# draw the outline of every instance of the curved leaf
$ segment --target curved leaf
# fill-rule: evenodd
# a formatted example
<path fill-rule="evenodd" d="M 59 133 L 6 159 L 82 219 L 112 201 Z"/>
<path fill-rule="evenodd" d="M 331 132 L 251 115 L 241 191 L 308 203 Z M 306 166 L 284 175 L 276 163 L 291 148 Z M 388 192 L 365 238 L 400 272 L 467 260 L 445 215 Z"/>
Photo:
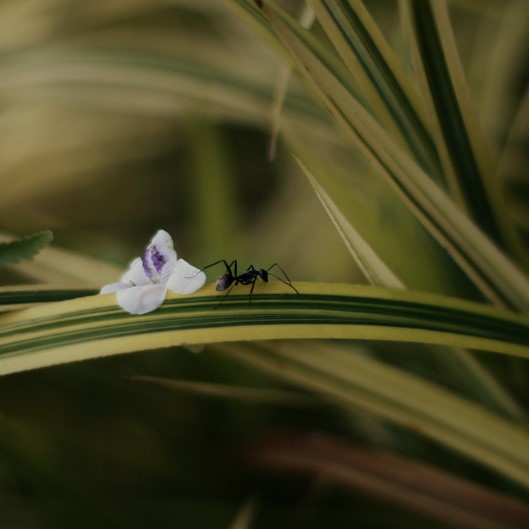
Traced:
<path fill-rule="evenodd" d="M 245 340 L 289 338 L 329 338 L 417 342 L 479 349 L 529 358 L 529 318 L 481 305 L 450 298 L 410 292 L 344 284 L 295 283 L 301 295 L 294 294 L 286 285 L 275 282 L 257 289 L 250 302 L 247 288 L 240 286 L 226 297 L 219 295 L 210 284 L 191 297 L 171 295 L 161 308 L 147 315 L 135 316 L 126 313 L 117 306 L 114 295 L 94 296 L 35 307 L 0 315 L 0 370 L 2 374 L 97 357 L 178 345 Z"/>
<path fill-rule="evenodd" d="M 20 309 L 32 305 L 68 300 L 93 295 L 98 291 L 94 289 L 87 289 L 55 286 L 27 285 L 28 286 L 5 287 L 0 287 L 0 311 Z"/>
<path fill-rule="evenodd" d="M 351 411 L 358 409 L 398 424 L 422 436 L 426 436 L 467 456 L 529 487 L 529 435 L 526 428 L 519 427 L 478 405 L 442 387 L 380 361 L 355 352 L 350 348 L 325 342 L 295 341 L 276 344 L 254 344 L 250 347 L 240 344 L 221 344 L 216 347 L 221 353 L 279 378 L 313 391 Z"/>
<path fill-rule="evenodd" d="M 360 0 L 310 0 L 309 2 L 330 39 L 367 99 L 379 118 L 391 131 L 393 136 L 401 137 L 403 142 L 427 172 L 440 183 L 444 183 L 440 170 L 438 157 L 427 127 L 427 120 L 417 94 L 397 58 L 369 13 Z"/>
<path fill-rule="evenodd" d="M 341 211 L 337 205 L 302 162 L 296 157 L 298 162 L 308 178 L 323 206 L 331 218 L 350 252 L 371 284 L 391 288 L 405 288 L 420 289 L 416 282 L 417 270 L 410 267 L 410 273 L 406 277 L 406 282 L 411 278 L 412 283 L 403 282 L 380 258 L 360 235 L 354 227 L 359 220 L 366 216 L 366 212 L 359 212 L 360 205 L 356 204 Z M 513 417 L 524 422 L 526 418 L 525 414 L 509 394 L 479 362 L 471 353 L 460 348 L 436 347 L 432 352 L 439 362 L 447 370 L 446 374 L 456 387 L 459 381 L 461 386 L 471 390 L 483 403 L 500 411 L 509 417 Z M 343 188 L 336 195 L 348 198 L 352 205 L 353 201 L 347 189 Z M 457 284 L 452 273 L 453 292 L 461 296 L 461 286 Z M 432 256 L 430 269 L 435 265 L 435 261 L 441 263 Z M 406 255 L 413 254 L 406 251 Z M 321 171 L 318 176 L 321 180 Z"/>
<path fill-rule="evenodd" d="M 263 9 L 270 23 L 296 62 L 300 71 L 337 120 L 351 136 L 366 156 L 387 177 L 406 203 L 431 233 L 448 252 L 481 290 L 486 297 L 495 303 L 520 310 L 529 310 L 529 281 L 515 266 L 456 206 L 408 154 L 398 146 L 377 121 L 373 119 L 349 85 L 348 77 L 334 55 L 296 22 L 272 2 L 264 2 Z"/>
<path fill-rule="evenodd" d="M 446 3 L 442 1 L 407 0 L 403 2 L 406 25 L 409 33 L 416 69 L 422 82 L 423 94 L 436 135 L 436 143 L 443 162 L 445 173 L 452 176 L 451 180 L 456 188 L 453 192 L 479 226 L 500 244 L 504 244 L 506 234 L 505 215 L 498 202 L 501 196 L 497 180 L 493 172 L 494 164 L 481 132 L 476 114 L 472 104 L 448 15 Z"/>

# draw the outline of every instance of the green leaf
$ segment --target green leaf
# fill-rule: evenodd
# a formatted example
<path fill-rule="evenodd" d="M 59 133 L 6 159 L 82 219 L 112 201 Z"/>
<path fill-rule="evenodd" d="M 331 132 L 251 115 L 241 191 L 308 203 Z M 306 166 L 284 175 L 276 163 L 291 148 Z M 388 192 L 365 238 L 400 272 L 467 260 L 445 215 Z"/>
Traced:
<path fill-rule="evenodd" d="M 358 265 L 370 283 L 391 288 L 407 288 L 480 301 L 484 299 L 468 278 L 400 201 L 377 173 L 369 171 L 369 167 L 351 167 L 354 157 L 323 153 L 307 146 L 302 135 L 291 134 L 285 126 L 285 136 L 295 158 Z"/>
<path fill-rule="evenodd" d="M 368 212 L 362 211 L 360 203 L 356 203 L 347 187 L 342 189 L 334 195 L 348 199 L 348 206 L 342 212 L 333 200 L 325 191 L 310 171 L 297 159 L 323 206 L 331 218 L 349 250 L 370 283 L 389 288 L 418 288 L 416 262 L 405 275 L 406 281 L 402 282 L 386 265 L 355 229 L 353 222 L 361 224 Z M 445 370 L 445 373 L 455 387 L 459 386 L 465 388 L 477 397 L 483 403 L 518 421 L 525 421 L 525 414 L 509 394 L 474 357 L 472 353 L 459 348 L 435 347 L 431 352 Z M 436 265 L 436 261 L 442 264 L 442 259 L 435 259 L 433 252 L 425 252 L 428 257 L 433 256 L 432 261 L 426 266 L 430 272 Z M 462 291 L 453 274 L 449 276 L 454 287 L 454 295 L 461 296 Z M 406 243 L 412 238 L 408 235 L 401 244 L 403 252 L 407 255 L 415 253 L 406 251 Z M 430 279 L 428 286 L 430 290 L 435 279 Z M 378 232 L 384 231 L 379 227 Z M 455 287 L 459 287 L 459 292 Z"/>
<path fill-rule="evenodd" d="M 492 158 L 490 149 L 485 143 L 471 99 L 461 64 L 448 14 L 448 9 L 444 1 L 407 0 L 402 2 L 404 18 L 410 39 L 415 68 L 421 81 L 422 93 L 435 134 L 436 144 L 442 160 L 445 173 L 452 176 L 451 180 L 455 186 L 452 191 L 479 226 L 499 244 L 503 245 L 506 239 L 512 240 L 512 233 L 506 234 L 508 228 L 504 221 L 507 217 L 499 201 L 501 194 L 493 169 L 496 165 Z"/>
<path fill-rule="evenodd" d="M 315 12 L 318 19 L 358 85 L 374 114 L 409 150 L 419 162 L 422 168 L 440 183 L 445 183 L 441 172 L 437 153 L 428 129 L 428 121 L 416 91 L 407 77 L 403 68 L 375 22 L 360 0 L 308 0 Z"/>
<path fill-rule="evenodd" d="M 185 102 L 194 104 L 207 102 L 214 105 L 208 112 L 209 117 L 213 111 L 241 120 L 241 112 L 245 112 L 244 119 L 262 120 L 262 116 L 267 114 L 273 101 L 273 83 L 258 81 L 243 73 L 232 73 L 230 69 L 195 61 L 171 60 L 157 56 L 117 53 L 73 52 L 45 50 L 41 52 L 28 52 L 17 56 L 15 60 L 5 60 L 0 66 L 0 93 L 41 89 L 51 85 L 63 91 L 74 83 L 87 83 L 95 88 L 93 93 L 85 94 L 73 93 L 70 97 L 79 97 L 79 103 L 91 102 L 103 106 L 107 104 L 118 105 L 128 112 L 137 113 L 139 104 L 146 98 L 151 99 L 153 92 L 160 95 L 160 104 L 166 104 L 164 112 L 175 113 L 174 98 L 182 98 Z M 285 110 L 289 116 L 300 118 L 302 122 L 308 120 L 313 127 L 325 122 L 326 117 L 322 110 L 311 101 L 291 96 L 285 102 Z M 133 89 L 139 99 L 118 101 L 114 98 L 116 88 L 123 94 Z M 264 18 L 257 12 L 258 20 Z M 112 79 L 112 91 L 108 88 Z M 31 76 L 26 72 L 34 72 Z"/>
<path fill-rule="evenodd" d="M 123 272 L 122 268 L 102 261 L 98 259 L 77 253 L 73 251 L 59 248 L 55 245 L 47 247 L 46 252 L 39 253 L 33 261 L 23 262 L 16 265 L 16 272 L 27 278 L 33 283 L 39 283 L 38 287 L 29 287 L 37 292 L 44 291 L 48 288 L 42 286 L 43 283 L 47 285 L 62 285 L 60 291 L 68 285 L 72 288 L 78 288 L 81 284 L 91 288 L 91 294 L 102 285 L 115 281 Z M 8 242 L 13 238 L 9 233 L 0 231 L 0 242 Z M 39 299 L 35 299 L 33 303 L 38 303 Z M 41 299 L 41 303 L 47 299 Z"/>
<path fill-rule="evenodd" d="M 369 283 L 374 285 L 383 286 L 390 288 L 404 288 L 404 284 L 380 258 L 367 242 L 365 241 L 345 215 L 340 210 L 332 199 L 325 191 L 314 176 L 297 156 L 296 160 L 307 177 L 322 205 L 334 224 L 355 261 Z"/>
<path fill-rule="evenodd" d="M 116 305 L 115 295 L 93 296 L 34 307 L 0 315 L 0 373 L 4 374 L 91 358 L 179 345 L 242 340 L 294 338 L 332 338 L 425 343 L 479 349 L 529 358 L 529 318 L 483 305 L 435 295 L 346 284 L 295 283 L 301 295 L 294 294 L 285 284 L 276 282 L 258 287 L 250 303 L 248 288 L 238 286 L 225 298 L 218 294 L 211 283 L 192 296 L 169 295 L 165 303 L 153 313 L 140 316 L 130 315 Z M 11 302 L 16 301 L 12 290 L 9 294 Z M 22 290 L 21 297 L 27 300 L 27 292 Z"/>
<path fill-rule="evenodd" d="M 379 123 L 373 118 L 356 97 L 348 83 L 348 76 L 332 54 L 294 20 L 271 2 L 265 2 L 263 8 L 269 21 L 294 59 L 300 71 L 337 120 L 351 136 L 368 159 L 384 174 L 416 216 L 447 251 L 488 299 L 497 304 L 520 310 L 529 310 L 529 281 L 515 266 L 456 206 L 407 153 L 398 146 Z"/>
<path fill-rule="evenodd" d="M 480 406 L 430 382 L 361 354 L 357 354 L 348 347 L 325 342 L 302 342 L 281 342 L 277 344 L 254 344 L 250 347 L 243 344 L 223 344 L 216 347 L 221 353 L 274 376 L 318 393 L 348 410 L 361 410 L 398 424 L 419 434 L 435 440 L 509 477 L 529 488 L 529 434 L 525 428 L 518 427 Z"/>
<path fill-rule="evenodd" d="M 60 301 L 89 296 L 96 294 L 98 290 L 78 288 L 36 285 L 28 285 L 26 286 L 0 287 L 0 312 L 14 310 L 30 306 Z"/>
<path fill-rule="evenodd" d="M 0 242 L 0 268 L 23 261 L 31 259 L 44 248 L 53 240 L 53 235 L 51 231 L 44 231 L 9 242 Z"/>
<path fill-rule="evenodd" d="M 290 390 L 282 390 L 267 388 L 245 387 L 231 385 L 189 381 L 150 376 L 134 375 L 127 377 L 129 380 L 156 385 L 173 391 L 181 393 L 225 400 L 233 400 L 248 403 L 254 403 L 258 404 L 263 403 L 281 406 L 313 406 L 320 403 L 313 398 Z"/>
<path fill-rule="evenodd" d="M 192 296 L 171 295 L 157 311 L 141 316 L 127 314 L 116 305 L 115 295 L 99 295 L 42 305 L 0 315 L 0 373 L 4 374 L 99 357 L 174 346 L 210 343 L 264 340 L 324 338 L 425 343 L 473 348 L 529 358 L 529 318 L 487 306 L 435 295 L 346 284 L 295 283 L 301 295 L 294 294 L 285 284 L 275 282 L 258 286 L 250 303 L 248 288 L 239 285 L 225 298 L 211 283 Z M 475 404 L 462 404 L 431 384 L 387 366 L 369 370 L 365 361 L 336 353 L 330 344 L 312 354 L 304 353 L 309 347 L 296 345 L 296 358 L 279 345 L 261 353 L 259 362 L 274 362 L 276 373 L 337 398 L 347 405 L 360 405 L 367 410 L 410 427 L 485 463 L 529 486 L 529 453 L 521 441 L 528 435 Z M 20 300 L 29 301 L 27 288 L 19 292 L 9 290 L 6 294 L 12 304 Z M 296 380 L 297 364 L 301 364 L 302 378 Z M 254 357 L 245 351 L 242 356 L 249 361 Z M 282 355 L 279 364 L 274 355 Z M 254 345 L 244 348 L 254 352 Z"/>

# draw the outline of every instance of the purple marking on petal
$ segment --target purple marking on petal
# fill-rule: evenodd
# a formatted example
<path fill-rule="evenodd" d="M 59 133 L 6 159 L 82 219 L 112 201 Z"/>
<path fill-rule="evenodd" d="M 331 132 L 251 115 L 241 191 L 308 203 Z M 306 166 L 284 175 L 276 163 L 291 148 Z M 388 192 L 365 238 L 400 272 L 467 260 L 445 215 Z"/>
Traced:
<path fill-rule="evenodd" d="M 153 281 L 152 272 L 149 261 L 149 248 L 147 248 L 142 258 L 143 267 L 145 274 L 150 281 Z"/>
<path fill-rule="evenodd" d="M 167 261 L 167 256 L 162 253 L 155 245 L 150 245 L 146 250 L 142 259 L 143 265 L 144 270 L 146 275 L 151 281 L 156 282 L 159 280 L 161 271 L 163 267 Z"/>
<path fill-rule="evenodd" d="M 159 274 L 161 272 L 163 265 L 167 262 L 167 258 L 160 252 L 156 246 L 153 246 L 151 253 L 151 258 L 155 268 Z"/>

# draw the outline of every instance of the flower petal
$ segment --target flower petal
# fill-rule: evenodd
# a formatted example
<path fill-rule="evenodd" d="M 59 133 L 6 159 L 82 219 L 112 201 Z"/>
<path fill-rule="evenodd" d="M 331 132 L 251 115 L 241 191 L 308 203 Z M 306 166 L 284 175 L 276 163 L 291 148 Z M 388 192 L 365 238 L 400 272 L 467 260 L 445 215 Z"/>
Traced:
<path fill-rule="evenodd" d="M 142 285 L 144 286 L 131 287 L 117 292 L 117 300 L 119 305 L 126 311 L 132 314 L 144 314 L 152 311 L 156 309 L 162 304 L 166 297 L 167 289 L 166 285 Z"/>
<path fill-rule="evenodd" d="M 128 271 L 124 273 L 121 278 L 121 282 L 127 283 L 131 286 L 137 286 L 148 285 L 152 283 L 146 275 L 144 271 L 142 259 L 139 257 L 130 263 Z"/>
<path fill-rule="evenodd" d="M 155 235 L 145 252 L 142 260 L 145 274 L 150 281 L 156 283 L 165 283 L 173 271 L 176 264 L 177 258 L 173 245 L 173 241 L 170 235 L 165 230 L 159 230 Z"/>
<path fill-rule="evenodd" d="M 167 281 L 167 287 L 177 294 L 190 294 L 196 291 L 202 287 L 206 280 L 206 275 L 200 270 L 193 266 L 183 259 L 178 259 L 172 273 Z"/>
<path fill-rule="evenodd" d="M 106 294 L 113 293 L 126 288 L 130 288 L 131 285 L 129 283 L 121 282 L 116 282 L 103 286 L 100 291 L 100 294 Z"/>

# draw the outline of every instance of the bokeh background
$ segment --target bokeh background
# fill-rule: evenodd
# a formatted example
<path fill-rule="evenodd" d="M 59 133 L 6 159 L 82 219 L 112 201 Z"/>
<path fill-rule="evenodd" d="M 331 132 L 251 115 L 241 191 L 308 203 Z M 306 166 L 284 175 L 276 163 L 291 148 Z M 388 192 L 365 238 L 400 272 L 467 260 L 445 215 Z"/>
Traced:
<path fill-rule="evenodd" d="M 333 264 L 324 255 L 347 255 L 307 183 L 285 150 L 280 147 L 273 163 L 268 156 L 274 94 L 281 63 L 220 1 L 149 1 L 83 2 L 37 0 L 27 2 L 1 1 L 2 102 L 1 193 L 0 223 L 5 230 L 24 233 L 41 228 L 54 230 L 57 245 L 121 264 L 137 254 L 156 230 L 162 227 L 172 233 L 178 252 L 202 265 L 220 258 L 240 258 L 244 263 L 281 261 L 286 268 L 296 259 L 295 277 L 307 279 L 317 272 L 334 278 L 350 276 L 339 258 Z M 304 120 L 321 118 L 323 112 L 301 95 L 287 105 Z"/>
<path fill-rule="evenodd" d="M 355 276 L 351 260 L 304 177 L 281 144 L 273 162 L 268 155 L 275 84 L 280 71 L 279 60 L 220 2 L 123 0 L 85 2 L 65 0 L 0 1 L 0 187 L 0 225 L 5 232 L 21 235 L 45 229 L 54 231 L 56 246 L 116 265 L 117 274 L 140 251 L 159 227 L 171 232 L 178 254 L 199 266 L 223 258 L 264 265 L 279 261 L 294 280 L 321 277 L 346 280 Z M 281 489 L 245 460 L 246 445 L 269 429 L 310 423 L 318 429 L 333 421 L 317 407 L 272 405 L 192 395 L 130 380 L 130 375 L 155 375 L 187 380 L 273 387 L 276 383 L 206 351 L 196 354 L 184 349 L 127 356 L 5 377 L 0 382 L 0 526 L 5 529 L 76 527 L 104 528 L 229 527 L 244 503 L 256 496 L 269 505 L 263 511 L 261 526 L 318 526 L 318 520 L 305 507 L 312 486 L 302 479 L 294 489 L 287 483 Z M 3 284 L 35 280 L 11 270 L 1 274 Z M 299 97 L 300 113 L 320 113 L 305 96 Z M 97 286 L 97 277 L 86 277 L 86 286 Z"/>
<path fill-rule="evenodd" d="M 218 0 L 0 0 L 0 230 L 17 236 L 49 228 L 55 235 L 54 246 L 101 261 L 118 274 L 140 251 L 159 227 L 171 232 L 178 254 L 199 267 L 222 258 L 260 266 L 280 262 L 292 280 L 362 281 L 355 264 L 285 144 L 280 139 L 273 160 L 269 154 L 278 81 L 285 74 L 282 62 Z M 137 375 L 289 391 L 286 387 L 207 348 L 198 353 L 181 348 L 86 362 L 0 378 L 0 525 L 1 529 L 88 528 L 237 528 L 237 515 L 251 510 L 253 528 L 388 527 L 448 527 L 401 508 L 306 477 L 273 473 L 251 457 L 254 444 L 284 430 L 347 438 L 362 446 L 380 446 L 430 461 L 518 495 L 518 490 L 432 443 L 360 413 L 344 414 L 311 399 L 277 401 L 213 397 L 183 389 L 177 390 L 134 379 Z M 501 146 L 528 74 L 526 47 L 520 46 L 521 29 L 513 24 L 512 40 L 493 55 L 486 46 L 502 1 L 453 1 L 454 22 L 462 56 L 490 140 Z M 289 133 L 322 151 L 330 162 L 358 174 L 358 198 L 374 232 L 395 229 L 404 236 L 423 230 L 356 153 L 344 152 L 323 109 L 293 76 L 281 114 Z M 369 1 L 369 8 L 397 52 L 404 49 L 393 0 Z M 512 171 L 513 212 L 522 230 L 528 225 L 525 204 L 527 185 L 514 167 Z M 438 367 L 427 354 L 409 357 L 404 349 L 396 362 L 435 379 Z M 522 395 L 527 378 L 512 365 L 499 375 L 512 378 L 514 392 Z M 0 274 L 2 285 L 39 279 L 14 270 Z M 386 244 L 386 252 L 411 254 L 394 237 Z M 86 286 L 100 286 L 100 275 L 83 275 Z M 504 99 L 503 112 L 493 112 L 498 93 Z M 402 268 L 417 276 L 424 271 L 411 268 L 403 257 Z M 285 6 L 296 14 L 302 4 L 291 1 Z M 492 77 L 498 65 L 512 75 Z M 444 258 L 436 244 L 430 243 L 432 255 Z"/>

